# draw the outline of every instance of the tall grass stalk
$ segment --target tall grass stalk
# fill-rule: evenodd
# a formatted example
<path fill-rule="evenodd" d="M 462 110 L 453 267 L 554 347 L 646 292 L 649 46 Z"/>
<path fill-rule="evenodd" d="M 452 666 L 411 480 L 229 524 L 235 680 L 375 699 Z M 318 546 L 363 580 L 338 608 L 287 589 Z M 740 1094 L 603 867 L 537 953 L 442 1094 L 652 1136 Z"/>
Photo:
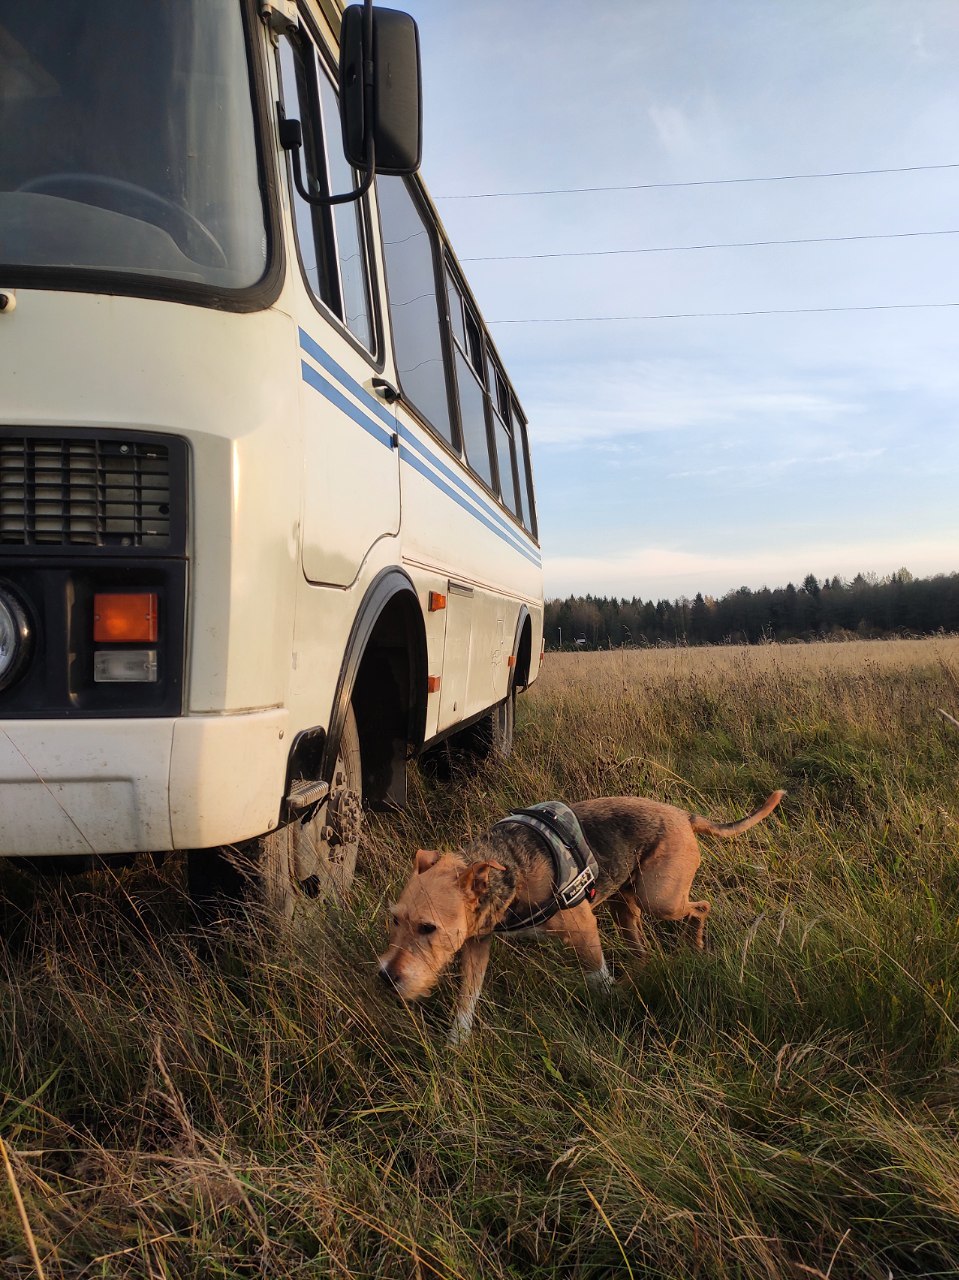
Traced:
<path fill-rule="evenodd" d="M 283 936 L 267 925 L 223 937 L 209 958 L 195 943 L 177 862 L 39 886 L 11 867 L 0 869 L 0 1128 L 17 1187 L 0 1180 L 0 1273 L 5 1277 L 374 1277 L 825 1277 L 924 1277 L 959 1275 L 959 855 L 959 732 L 936 712 L 959 707 L 959 644 L 940 641 L 552 656 L 521 708 L 515 756 L 507 765 L 462 768 L 445 784 L 415 774 L 408 812 L 369 819 L 361 875 L 349 904 Z M 421 1009 L 394 1004 L 373 983 L 386 910 L 418 847 L 458 847 L 519 801 L 642 793 L 725 820 L 745 813 L 778 785 L 790 793 L 777 815 L 736 842 L 705 841 L 700 891 L 713 902 L 705 954 L 690 954 L 669 925 L 652 930 L 652 955 L 639 972 L 603 924 L 619 984 L 611 999 L 590 999 L 569 955 L 537 945 L 496 944 L 475 1038 L 457 1054 L 444 1048 L 453 980 Z"/>

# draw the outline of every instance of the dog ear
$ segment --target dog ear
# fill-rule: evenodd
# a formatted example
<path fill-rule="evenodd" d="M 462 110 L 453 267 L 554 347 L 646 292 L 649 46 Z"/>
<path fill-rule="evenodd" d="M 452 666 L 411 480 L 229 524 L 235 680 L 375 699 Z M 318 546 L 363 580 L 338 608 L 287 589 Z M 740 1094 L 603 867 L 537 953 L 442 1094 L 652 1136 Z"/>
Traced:
<path fill-rule="evenodd" d="M 417 874 L 421 874 L 436 864 L 441 855 L 438 851 L 431 851 L 418 849 L 414 857 L 414 866 Z"/>
<path fill-rule="evenodd" d="M 494 870 L 502 871 L 506 869 L 500 864 L 494 861 L 483 861 L 470 864 L 461 874 L 460 881 L 464 894 L 476 901 L 488 889 L 490 872 Z"/>

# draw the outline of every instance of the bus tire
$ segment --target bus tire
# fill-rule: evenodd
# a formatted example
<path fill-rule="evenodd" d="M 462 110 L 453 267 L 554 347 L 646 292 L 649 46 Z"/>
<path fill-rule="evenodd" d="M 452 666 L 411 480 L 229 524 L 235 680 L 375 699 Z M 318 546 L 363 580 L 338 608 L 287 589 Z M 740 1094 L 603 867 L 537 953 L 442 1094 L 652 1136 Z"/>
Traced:
<path fill-rule="evenodd" d="M 515 688 L 511 688 L 506 699 L 490 712 L 488 734 L 489 740 L 488 758 L 495 761 L 506 761 L 512 753 L 515 724 L 515 703 L 516 697 Z"/>
<path fill-rule="evenodd" d="M 330 800 L 303 819 L 297 817 L 265 835 L 229 847 L 188 851 L 187 876 L 189 893 L 201 922 L 210 923 L 247 906 L 288 921 L 307 913 L 323 902 L 342 902 L 351 887 L 356 867 L 361 821 L 362 791 L 362 767 L 359 736 L 352 706 L 345 719 L 331 781 Z"/>
<path fill-rule="evenodd" d="M 512 753 L 515 719 L 515 687 L 511 687 L 506 698 L 473 724 L 451 736 L 448 742 L 448 750 L 455 755 L 462 753 L 475 759 L 499 762 L 507 760 Z"/>

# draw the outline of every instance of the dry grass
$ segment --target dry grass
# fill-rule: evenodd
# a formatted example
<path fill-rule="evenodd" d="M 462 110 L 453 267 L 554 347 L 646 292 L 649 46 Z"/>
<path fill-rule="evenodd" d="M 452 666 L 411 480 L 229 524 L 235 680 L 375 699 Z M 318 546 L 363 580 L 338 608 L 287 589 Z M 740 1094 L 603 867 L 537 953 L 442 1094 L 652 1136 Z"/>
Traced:
<path fill-rule="evenodd" d="M 225 940 L 212 962 L 197 955 L 175 865 L 38 887 L 10 868 L 0 874 L 0 1135 L 46 1277 L 614 1277 L 927 1277 L 959 1274 L 959 1005 L 956 951 L 959 940 L 959 732 L 935 713 L 959 708 L 959 642 L 943 641 L 554 655 L 522 707 L 516 754 L 506 767 L 466 768 L 447 785 L 416 778 L 409 813 L 370 820 L 364 874 L 351 905 L 284 939 L 261 931 Z M 634 791 L 725 818 L 739 815 L 780 784 L 790 792 L 780 812 L 740 841 L 709 845 L 699 883 L 714 905 L 706 954 L 689 954 L 665 925 L 641 974 L 610 944 L 623 983 L 611 1001 L 592 1002 L 567 955 L 538 947 L 497 946 L 477 1038 L 457 1056 L 442 1048 L 450 992 L 418 1010 L 395 1006 L 373 989 L 373 958 L 384 937 L 382 909 L 418 845 L 456 845 L 518 801 Z M 0 1275 L 38 1274 L 10 1181 L 0 1181 Z"/>

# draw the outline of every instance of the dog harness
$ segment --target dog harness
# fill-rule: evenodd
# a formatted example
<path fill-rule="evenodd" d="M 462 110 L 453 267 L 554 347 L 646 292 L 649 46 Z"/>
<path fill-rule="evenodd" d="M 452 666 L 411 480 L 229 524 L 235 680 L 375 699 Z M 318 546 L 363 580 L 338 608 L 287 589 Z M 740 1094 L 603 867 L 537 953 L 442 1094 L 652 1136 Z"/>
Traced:
<path fill-rule="evenodd" d="M 521 912 L 511 907 L 494 931 L 510 932 L 533 927 L 544 922 L 560 911 L 572 908 L 584 901 L 592 902 L 596 894 L 596 882 L 599 872 L 598 863 L 584 836 L 580 823 L 571 809 L 560 801 L 542 802 L 527 809 L 514 810 L 491 829 L 509 826 L 524 826 L 532 832 L 547 851 L 553 865 L 553 887 L 550 897 L 543 903 Z"/>

